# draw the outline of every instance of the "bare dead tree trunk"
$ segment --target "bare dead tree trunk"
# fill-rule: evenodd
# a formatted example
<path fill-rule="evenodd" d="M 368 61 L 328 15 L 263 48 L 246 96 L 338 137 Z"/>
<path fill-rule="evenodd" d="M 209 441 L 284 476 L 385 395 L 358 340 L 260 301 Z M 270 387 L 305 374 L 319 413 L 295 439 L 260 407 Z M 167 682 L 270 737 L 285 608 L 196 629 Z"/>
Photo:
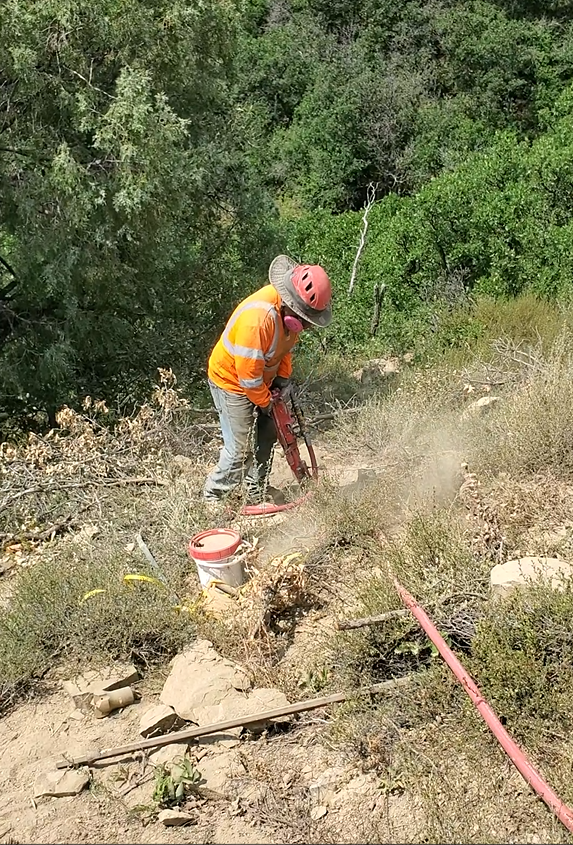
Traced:
<path fill-rule="evenodd" d="M 360 242 L 356 254 L 352 270 L 348 291 L 349 297 L 352 293 L 354 288 L 359 260 L 364 247 L 368 225 L 368 215 L 371 208 L 375 201 L 377 184 L 370 182 L 367 189 L 367 198 L 364 209 Z"/>

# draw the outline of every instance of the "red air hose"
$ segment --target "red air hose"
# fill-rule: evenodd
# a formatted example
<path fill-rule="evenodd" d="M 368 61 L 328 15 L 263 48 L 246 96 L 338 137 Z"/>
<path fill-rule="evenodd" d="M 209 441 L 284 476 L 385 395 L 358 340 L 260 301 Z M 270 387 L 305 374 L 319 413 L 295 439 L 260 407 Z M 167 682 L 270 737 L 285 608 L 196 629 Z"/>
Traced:
<path fill-rule="evenodd" d="M 307 492 L 305 495 L 294 501 L 283 504 L 265 503 L 243 506 L 240 512 L 243 515 L 248 516 L 271 515 L 276 514 L 293 509 L 299 506 L 311 495 Z"/>
<path fill-rule="evenodd" d="M 537 771 L 521 749 L 507 732 L 471 677 L 449 647 L 425 611 L 398 581 L 394 579 L 395 586 L 403 602 L 416 618 L 447 664 L 461 684 L 474 705 L 512 762 L 526 780 L 568 830 L 573 833 L 573 810 L 561 800 Z"/>

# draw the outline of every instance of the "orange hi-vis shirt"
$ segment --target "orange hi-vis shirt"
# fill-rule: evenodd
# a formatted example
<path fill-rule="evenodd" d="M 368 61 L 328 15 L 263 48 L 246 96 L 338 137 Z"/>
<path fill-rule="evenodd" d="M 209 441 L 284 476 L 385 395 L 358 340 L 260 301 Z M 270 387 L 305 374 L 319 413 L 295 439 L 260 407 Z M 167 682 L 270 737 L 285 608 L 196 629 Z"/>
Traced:
<path fill-rule="evenodd" d="M 280 312 L 282 300 L 275 288 L 270 283 L 241 302 L 231 316 L 209 359 L 208 376 L 215 385 L 229 392 L 246 395 L 251 402 L 260 407 L 266 407 L 271 399 L 269 386 L 276 376 L 290 378 L 292 371 L 292 361 L 291 350 L 298 340 L 298 335 L 285 330 Z"/>

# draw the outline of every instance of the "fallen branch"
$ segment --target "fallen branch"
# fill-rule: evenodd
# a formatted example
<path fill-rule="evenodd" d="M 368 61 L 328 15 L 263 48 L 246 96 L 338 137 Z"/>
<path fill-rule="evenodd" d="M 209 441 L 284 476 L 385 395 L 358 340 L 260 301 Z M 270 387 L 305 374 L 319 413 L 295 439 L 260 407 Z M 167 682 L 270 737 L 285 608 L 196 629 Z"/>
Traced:
<path fill-rule="evenodd" d="M 290 704 L 254 714 L 172 733 L 159 737 L 149 738 L 121 746 L 94 752 L 69 759 L 63 758 L 55 762 L 58 769 L 84 765 L 90 765 L 98 761 L 113 758 L 145 749 L 162 747 L 212 734 L 224 732 L 237 727 L 246 727 L 290 715 L 324 707 L 334 703 L 339 703 L 360 695 L 381 693 L 411 683 L 412 675 L 380 683 L 365 689 L 336 693 L 323 697 Z"/>
<path fill-rule="evenodd" d="M 361 407 L 352 407 L 350 408 L 342 408 L 334 412 L 326 412 L 318 415 L 307 421 L 306 424 L 312 426 L 320 422 L 333 420 L 342 413 L 358 413 L 364 409 Z"/>
<path fill-rule="evenodd" d="M 361 618 L 342 620 L 337 621 L 336 626 L 338 630 L 349 630 L 383 623 L 389 620 L 402 617 L 409 615 L 407 610 L 396 610 Z"/>
<path fill-rule="evenodd" d="M 4 532 L 0 533 L 0 543 L 4 546 L 9 543 L 20 542 L 23 540 L 34 541 L 44 541 L 63 532 L 73 527 L 77 522 L 79 515 L 89 509 L 90 505 L 82 507 L 76 514 L 70 514 L 62 520 L 53 524 L 39 532 L 35 531 L 16 532 L 12 533 Z"/>
<path fill-rule="evenodd" d="M 67 483 L 48 486 L 38 486 L 27 488 L 16 493 L 0 504 L 0 512 L 6 509 L 12 504 L 25 496 L 40 493 L 48 494 L 73 489 L 79 489 L 88 487 L 109 486 L 122 486 L 131 484 L 140 485 L 147 484 L 159 486 L 164 486 L 168 484 L 167 480 L 151 477 L 123 477 L 112 479 L 93 479 L 80 482 Z"/>

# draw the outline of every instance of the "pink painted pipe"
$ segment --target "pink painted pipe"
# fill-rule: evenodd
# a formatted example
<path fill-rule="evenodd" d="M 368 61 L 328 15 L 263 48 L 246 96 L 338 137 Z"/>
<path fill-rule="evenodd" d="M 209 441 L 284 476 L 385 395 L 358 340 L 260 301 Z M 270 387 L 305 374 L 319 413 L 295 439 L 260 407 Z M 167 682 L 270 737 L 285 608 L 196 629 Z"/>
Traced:
<path fill-rule="evenodd" d="M 490 705 L 484 698 L 475 682 L 449 647 L 425 611 L 398 581 L 394 578 L 394 584 L 405 606 L 411 611 L 465 690 L 474 705 L 514 765 L 529 784 L 570 832 L 573 832 L 573 810 L 561 800 L 542 777 L 521 749 L 504 728 Z"/>

